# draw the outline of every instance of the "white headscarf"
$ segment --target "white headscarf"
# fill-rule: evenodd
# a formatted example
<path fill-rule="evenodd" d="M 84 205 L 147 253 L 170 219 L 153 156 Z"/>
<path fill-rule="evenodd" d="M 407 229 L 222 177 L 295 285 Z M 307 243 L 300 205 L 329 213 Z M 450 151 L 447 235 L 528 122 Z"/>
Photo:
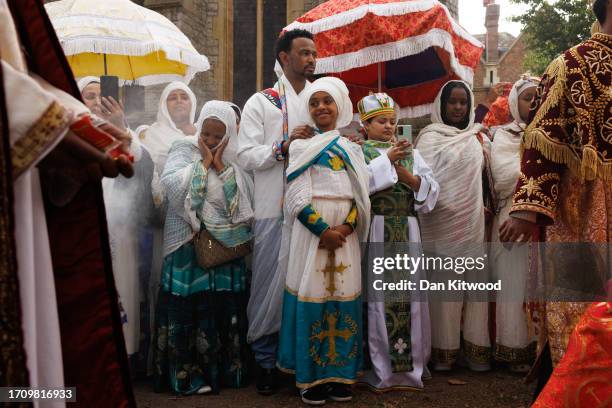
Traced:
<path fill-rule="evenodd" d="M 353 108 L 348 89 L 345 83 L 338 78 L 332 77 L 324 77 L 315 81 L 300 93 L 300 108 L 299 119 L 301 123 L 314 127 L 316 126 L 309 112 L 309 102 L 312 95 L 318 92 L 327 92 L 334 100 L 338 109 L 338 116 L 336 124 L 336 129 L 340 129 L 346 127 L 351 123 L 353 116 Z"/>
<path fill-rule="evenodd" d="M 509 95 L 508 99 L 510 111 L 515 123 L 521 126 L 524 131 L 525 122 L 521 119 L 519 111 L 519 98 L 522 93 L 526 90 L 538 86 L 538 82 L 539 82 L 537 78 L 530 77 L 527 75 L 523 75 L 513 86 Z"/>
<path fill-rule="evenodd" d="M 309 111 L 309 102 L 312 95 L 317 92 L 327 92 L 334 100 L 338 109 L 338 116 L 335 129 L 316 136 L 308 140 L 297 140 L 293 143 L 299 144 L 306 143 L 306 148 L 300 153 L 299 157 L 292 158 L 286 172 L 287 176 L 310 162 L 312 158 L 319 154 L 333 139 L 338 138 L 338 144 L 347 154 L 352 166 L 347 166 L 355 194 L 355 199 L 359 215 L 357 233 L 362 241 L 366 240 L 370 222 L 369 181 L 369 175 L 361 148 L 340 135 L 337 129 L 345 127 L 352 121 L 353 109 L 348 89 L 343 81 L 334 77 L 324 77 L 315 81 L 300 94 L 300 114 L 299 119 L 301 123 L 316 127 Z"/>
<path fill-rule="evenodd" d="M 520 173 L 520 144 L 526 125 L 520 117 L 519 108 L 519 97 L 525 90 L 538 86 L 538 78 L 531 77 L 525 75 L 513 85 L 509 98 L 509 107 L 514 121 L 508 124 L 501 126 L 496 129 L 494 134 L 491 155 L 491 169 L 495 185 L 496 194 L 500 201 L 500 207 L 508 207 L 511 203 L 511 197 L 514 191 L 515 186 Z"/>
<path fill-rule="evenodd" d="M 462 244 L 467 242 L 476 243 L 483 242 L 485 229 L 482 178 L 484 160 L 483 147 L 476 136 L 484 127 L 480 124 L 474 124 L 473 93 L 468 92 L 471 107 L 469 123 L 465 129 L 459 129 L 444 123 L 442 116 L 442 92 L 451 83 L 460 81 L 449 81 L 440 91 L 434 103 L 434 110 L 431 114 L 432 123 L 420 132 L 415 142 L 416 147 L 432 170 L 440 186 L 440 193 L 436 207 L 430 214 L 419 214 L 423 242 L 452 243 L 443 248 L 450 256 L 456 251 L 460 257 Z"/>
<path fill-rule="evenodd" d="M 439 92 L 434 102 L 434 108 L 430 115 L 431 123 L 447 127 L 446 132 L 456 134 L 465 130 L 468 130 L 473 126 L 475 121 L 474 96 L 469 84 L 463 81 L 455 80 L 451 80 L 444 85 Z M 468 91 L 468 99 L 469 99 L 471 108 L 469 112 L 469 123 L 465 129 L 459 129 L 453 126 L 445 124 L 444 121 L 442 111 L 442 96 L 444 89 L 452 83 L 463 83 Z"/>
<path fill-rule="evenodd" d="M 80 92 L 82 93 L 86 86 L 87 86 L 92 83 L 96 83 L 100 84 L 100 78 L 95 76 L 87 76 L 78 80 L 77 84 Z"/>
<path fill-rule="evenodd" d="M 137 133 L 146 130 L 146 134 L 142 142 L 148 150 L 155 165 L 155 168 L 159 175 L 162 173 L 168 153 L 173 142 L 189 135 L 187 135 L 177 128 L 170 115 L 168 108 L 167 100 L 170 93 L 176 90 L 182 90 L 186 92 L 191 100 L 190 123 L 194 123 L 196 106 L 196 98 L 194 93 L 186 84 L 177 81 L 169 84 L 163 91 L 160 98 L 156 122 L 147 128 L 138 128 Z"/>
<path fill-rule="evenodd" d="M 247 173 L 238 165 L 237 152 L 237 134 L 236 115 L 229 102 L 213 100 L 204 104 L 202 108 L 196 124 L 197 131 L 195 136 L 189 138 L 197 146 L 205 119 L 214 119 L 218 120 L 224 124 L 226 129 L 225 135 L 220 142 L 213 150 L 213 154 L 221 144 L 227 140 L 228 143 L 223 153 L 223 162 L 233 167 L 239 194 L 239 209 L 232 217 L 232 223 L 250 222 L 253 217 L 252 203 L 253 191 L 253 182 Z M 205 213 L 203 219 L 209 219 L 214 215 Z"/>

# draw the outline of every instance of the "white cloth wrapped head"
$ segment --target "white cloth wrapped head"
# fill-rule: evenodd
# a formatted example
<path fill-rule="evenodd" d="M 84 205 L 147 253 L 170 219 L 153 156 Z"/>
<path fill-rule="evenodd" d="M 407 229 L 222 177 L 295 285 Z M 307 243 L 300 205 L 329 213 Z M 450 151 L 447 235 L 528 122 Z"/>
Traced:
<path fill-rule="evenodd" d="M 538 86 L 539 82 L 539 78 L 534 77 L 524 74 L 518 81 L 514 83 L 508 98 L 509 106 L 511 114 L 515 122 L 520 125 L 525 125 L 525 122 L 521 119 L 519 111 L 519 98 L 522 93 L 526 90 Z"/>
<path fill-rule="evenodd" d="M 199 137 L 204 125 L 204 121 L 208 119 L 215 119 L 225 124 L 226 132 L 219 144 L 212 149 L 214 153 L 222 143 L 229 139 L 228 144 L 223 153 L 223 159 L 228 162 L 237 161 L 236 155 L 237 145 L 236 147 L 237 132 L 236 115 L 231 103 L 223 101 L 213 100 L 204 104 L 200 112 L 196 126 L 197 129 L 196 136 Z"/>
<path fill-rule="evenodd" d="M 78 80 L 77 85 L 79 89 L 80 92 L 82 93 L 85 88 L 86 87 L 90 84 L 92 83 L 96 83 L 100 84 L 100 78 L 95 76 L 87 76 Z"/>
<path fill-rule="evenodd" d="M 196 108 L 196 99 L 195 95 L 188 85 L 187 85 L 182 82 L 176 81 L 167 85 L 161 94 L 157 116 L 156 124 L 162 124 L 182 133 L 176 126 L 172 119 L 168 109 L 167 100 L 171 92 L 178 90 L 182 90 L 186 92 L 190 99 L 192 105 L 189 118 L 190 123 L 194 123 Z"/>
<path fill-rule="evenodd" d="M 468 98 L 468 108 L 469 118 L 467 126 L 464 128 L 458 130 L 464 130 L 469 129 L 473 126 L 475 121 L 474 96 L 470 86 L 465 81 L 455 80 L 450 80 L 440 90 L 434 102 L 434 107 L 430 117 L 432 123 L 452 127 L 444 122 L 443 108 L 443 95 L 449 86 L 457 87 L 457 83 L 462 88 L 466 90 Z"/>
<path fill-rule="evenodd" d="M 173 142 L 187 136 L 182 130 L 178 129 L 169 112 L 167 100 L 170 94 L 176 90 L 182 90 L 186 92 L 191 102 L 191 109 L 189 115 L 189 122 L 194 124 L 196 105 L 196 99 L 195 95 L 188 86 L 181 82 L 176 81 L 168 84 L 161 94 L 157 115 L 157 119 L 155 123 L 148 127 L 139 127 L 135 132 L 140 135 L 145 130 L 147 135 L 142 139 L 142 142 L 148 150 L 159 174 L 162 172 L 168 152 Z"/>
<path fill-rule="evenodd" d="M 214 119 L 223 123 L 226 129 L 225 134 L 220 142 L 213 150 L 213 154 L 223 142 L 227 141 L 228 143 L 223 153 L 222 159 L 225 164 L 231 166 L 234 171 L 239 193 L 239 211 L 232 215 L 232 223 L 251 222 L 253 217 L 252 203 L 253 191 L 253 182 L 250 176 L 238 165 L 237 152 L 237 133 L 236 114 L 230 103 L 223 101 L 213 100 L 204 104 L 201 110 L 196 125 L 197 131 L 195 137 L 190 137 L 193 143 L 198 147 L 198 142 L 204 123 L 208 119 Z"/>
<path fill-rule="evenodd" d="M 338 110 L 338 114 L 335 129 L 343 128 L 347 126 L 351 123 L 353 116 L 353 106 L 349 96 L 349 92 L 345 83 L 338 78 L 332 77 L 324 77 L 315 81 L 306 89 L 300 93 L 300 105 L 301 103 L 299 118 L 302 125 L 308 125 L 316 128 L 314 121 L 310 114 L 309 107 L 310 98 L 317 92 L 324 92 L 329 94 L 334 100 Z"/>

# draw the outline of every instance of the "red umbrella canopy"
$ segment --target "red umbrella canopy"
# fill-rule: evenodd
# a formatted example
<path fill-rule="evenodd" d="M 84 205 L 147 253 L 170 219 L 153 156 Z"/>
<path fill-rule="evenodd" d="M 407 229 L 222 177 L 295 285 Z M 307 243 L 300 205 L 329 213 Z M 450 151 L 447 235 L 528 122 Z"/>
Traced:
<path fill-rule="evenodd" d="M 458 24 L 452 17 L 446 7 L 436 0 L 329 0 L 308 12 L 286 27 L 285 31 L 296 29 L 304 29 L 314 34 L 318 55 L 316 73 L 337 75 L 347 83 L 354 106 L 359 100 L 370 92 L 381 90 L 388 93 L 402 108 L 400 117 L 416 117 L 428 114 L 439 90 L 450 79 L 460 79 L 472 84 L 474 71 L 478 64 L 483 50 L 483 45 Z"/>

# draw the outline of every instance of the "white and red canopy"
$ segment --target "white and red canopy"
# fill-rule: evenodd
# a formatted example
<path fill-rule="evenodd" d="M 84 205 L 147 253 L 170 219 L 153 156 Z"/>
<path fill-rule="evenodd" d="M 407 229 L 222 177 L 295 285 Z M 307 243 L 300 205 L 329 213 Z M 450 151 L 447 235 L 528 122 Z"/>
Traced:
<path fill-rule="evenodd" d="M 380 73 L 382 90 L 390 94 L 402 107 L 402 117 L 417 117 L 428 113 L 439 90 L 444 83 L 452 79 L 461 79 L 471 84 L 484 46 L 456 22 L 446 7 L 436 0 L 330 0 L 311 10 L 286 27 L 284 30 L 304 29 L 314 34 L 318 53 L 316 73 L 337 75 L 347 82 L 354 103 L 371 91 L 378 91 Z"/>

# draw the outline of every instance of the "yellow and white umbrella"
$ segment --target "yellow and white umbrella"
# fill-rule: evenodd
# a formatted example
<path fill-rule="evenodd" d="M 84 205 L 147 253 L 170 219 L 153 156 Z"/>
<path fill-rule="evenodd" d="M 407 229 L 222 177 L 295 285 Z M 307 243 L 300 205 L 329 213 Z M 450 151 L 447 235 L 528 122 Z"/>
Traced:
<path fill-rule="evenodd" d="M 198 53 L 189 40 L 172 22 L 162 15 L 127 0 L 63 0 L 49 3 L 45 6 L 76 78 L 77 77 L 109 75 L 116 76 L 123 82 L 141 85 L 152 85 L 178 80 L 189 83 L 196 73 L 209 70 L 210 66 L 207 57 Z"/>

